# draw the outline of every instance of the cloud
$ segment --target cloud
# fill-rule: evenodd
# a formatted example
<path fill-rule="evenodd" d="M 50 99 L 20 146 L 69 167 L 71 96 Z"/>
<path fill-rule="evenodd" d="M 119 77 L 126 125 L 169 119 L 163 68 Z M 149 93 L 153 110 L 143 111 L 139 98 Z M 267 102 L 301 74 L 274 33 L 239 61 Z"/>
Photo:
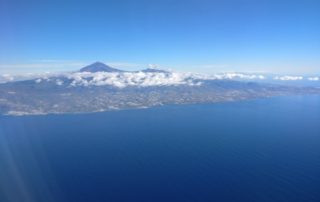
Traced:
<path fill-rule="evenodd" d="M 132 86 L 146 87 L 153 86 L 185 85 L 194 86 L 201 85 L 205 80 L 238 79 L 264 79 L 264 76 L 260 75 L 249 75 L 236 73 L 218 74 L 213 75 L 201 74 L 188 73 L 178 72 L 145 72 L 139 71 L 137 72 L 97 72 L 93 73 L 89 72 L 81 72 L 67 73 L 61 76 L 65 77 L 69 82 L 71 86 L 101 86 L 108 85 L 121 88 Z M 60 81 L 56 81 L 56 85 L 62 85 L 64 84 L 61 79 Z M 48 80 L 48 77 L 43 79 Z"/>
<path fill-rule="evenodd" d="M 309 77 L 308 80 L 311 81 L 319 81 L 320 79 L 319 77 Z"/>
<path fill-rule="evenodd" d="M 27 80 L 36 79 L 40 78 L 45 79 L 50 77 L 59 76 L 66 73 L 57 73 L 45 72 L 43 73 L 29 73 L 11 74 L 4 74 L 0 75 L 0 83 L 4 83 L 12 81 L 18 81 Z"/>
<path fill-rule="evenodd" d="M 260 80 L 265 79 L 265 76 L 261 75 L 251 74 L 235 73 L 226 73 L 222 74 L 215 74 L 217 78 L 224 79 L 236 79 L 253 80 Z"/>
<path fill-rule="evenodd" d="M 288 81 L 292 81 L 303 80 L 303 77 L 301 76 L 291 76 L 285 75 L 287 76 L 278 76 L 274 77 L 274 80 Z"/>
<path fill-rule="evenodd" d="M 14 79 L 14 77 L 9 74 L 2 74 L 4 75 L 0 75 L 0 83 L 11 81 L 15 80 Z"/>
<path fill-rule="evenodd" d="M 42 79 L 36 79 L 35 82 L 37 83 L 41 83 Z"/>
<path fill-rule="evenodd" d="M 194 79 L 190 79 L 187 75 L 178 73 L 168 73 L 150 72 L 144 73 L 146 72 L 98 72 L 94 73 L 86 72 L 80 72 L 76 73 L 71 73 L 66 77 L 71 80 L 71 86 L 100 86 L 109 85 L 114 86 L 120 88 L 131 86 L 138 86 L 142 87 L 155 86 L 182 85 L 200 85 L 200 83 Z"/>
<path fill-rule="evenodd" d="M 65 85 L 74 86 L 102 86 L 107 85 L 122 88 L 133 86 L 145 87 L 152 86 L 184 85 L 188 85 L 193 86 L 202 85 L 203 82 L 207 80 L 236 80 L 245 81 L 252 80 L 254 81 L 267 79 L 268 77 L 262 74 L 244 73 L 231 72 L 216 74 L 203 74 L 187 72 L 177 72 L 173 71 L 163 72 L 154 72 L 133 71 L 129 72 L 98 72 L 94 73 L 88 72 L 72 72 L 52 73 L 48 72 L 42 73 L 29 73 L 13 75 L 7 74 L 0 75 L 0 83 L 12 81 L 27 80 L 34 79 L 34 83 L 51 82 L 59 86 Z M 296 81 L 305 79 L 301 76 L 293 76 L 285 75 L 283 76 L 277 76 L 273 77 L 274 80 L 285 81 Z M 319 81 L 320 77 L 308 77 L 308 81 Z M 157 66 L 151 65 L 153 67 Z"/>
<path fill-rule="evenodd" d="M 56 85 L 60 86 L 63 85 L 64 82 L 62 80 L 58 79 L 56 81 Z"/>
<path fill-rule="evenodd" d="M 98 86 L 109 85 L 117 87 L 122 88 L 129 86 L 138 86 L 145 87 L 150 86 L 173 85 L 201 85 L 201 82 L 207 80 L 220 80 L 224 79 L 235 80 L 255 80 L 266 79 L 263 75 L 237 73 L 208 74 L 199 74 L 195 73 L 167 71 L 168 72 L 150 72 L 135 71 L 131 72 L 98 72 L 94 73 L 86 72 L 75 72 L 53 73 L 48 72 L 44 73 L 31 73 L 15 75 L 11 75 L 7 74 L 0 76 L 0 82 L 14 81 L 35 79 L 35 83 L 40 83 L 44 81 L 50 81 L 51 77 L 55 81 L 56 85 L 65 85 L 64 79 L 70 80 L 70 86 L 91 86 L 89 85 Z"/>
<path fill-rule="evenodd" d="M 148 67 L 152 69 L 159 68 L 160 65 L 156 64 L 148 64 Z"/>
<path fill-rule="evenodd" d="M 198 79 L 209 80 L 217 79 L 222 80 L 220 79 L 238 80 L 263 80 L 267 78 L 263 75 L 259 74 L 255 74 L 237 73 L 229 73 L 211 74 L 203 74 L 191 73 L 189 74 L 193 76 L 191 77 L 194 77 Z"/>

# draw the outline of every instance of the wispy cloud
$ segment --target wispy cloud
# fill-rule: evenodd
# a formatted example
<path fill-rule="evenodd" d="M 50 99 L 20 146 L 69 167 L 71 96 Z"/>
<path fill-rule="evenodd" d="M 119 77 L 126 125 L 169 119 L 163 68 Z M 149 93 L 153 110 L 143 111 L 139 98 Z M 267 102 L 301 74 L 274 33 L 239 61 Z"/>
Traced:
<path fill-rule="evenodd" d="M 158 64 L 148 64 L 148 67 L 153 69 L 154 68 L 159 68 L 161 66 Z"/>
<path fill-rule="evenodd" d="M 308 80 L 311 81 L 320 81 L 320 77 L 309 77 Z"/>
<path fill-rule="evenodd" d="M 274 80 L 289 81 L 294 81 L 301 80 L 305 79 L 301 76 L 291 76 L 285 75 L 287 76 L 278 76 L 274 77 Z"/>

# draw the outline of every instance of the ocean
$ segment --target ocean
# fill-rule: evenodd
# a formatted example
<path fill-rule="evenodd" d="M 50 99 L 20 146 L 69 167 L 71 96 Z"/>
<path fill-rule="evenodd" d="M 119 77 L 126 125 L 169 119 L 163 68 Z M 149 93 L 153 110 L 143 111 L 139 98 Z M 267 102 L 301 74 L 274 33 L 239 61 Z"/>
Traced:
<path fill-rule="evenodd" d="M 75 114 L 13 117 L 0 115 L 0 202 L 115 202 L 200 201 L 235 202 L 239 201 L 270 202 L 312 202 L 320 201 L 320 96 L 287 96 L 245 101 L 210 104 L 160 106 L 147 109 L 139 109 L 86 114 Z"/>

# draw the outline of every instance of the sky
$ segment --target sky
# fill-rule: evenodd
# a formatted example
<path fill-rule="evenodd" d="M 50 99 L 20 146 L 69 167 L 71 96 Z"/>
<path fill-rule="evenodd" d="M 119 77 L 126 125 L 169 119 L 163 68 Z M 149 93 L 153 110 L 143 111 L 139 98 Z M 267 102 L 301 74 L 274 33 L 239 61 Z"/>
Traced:
<path fill-rule="evenodd" d="M 113 66 L 127 70 L 141 69 L 149 66 L 168 69 L 206 73 L 225 72 L 235 71 L 244 72 L 284 73 L 299 74 L 320 74 L 320 0 L 314 0 L 137 0 L 83 0 L 79 1 L 65 0 L 0 0 L 0 73 L 44 72 L 49 71 L 68 71 L 75 70 L 95 61 L 101 61 Z"/>

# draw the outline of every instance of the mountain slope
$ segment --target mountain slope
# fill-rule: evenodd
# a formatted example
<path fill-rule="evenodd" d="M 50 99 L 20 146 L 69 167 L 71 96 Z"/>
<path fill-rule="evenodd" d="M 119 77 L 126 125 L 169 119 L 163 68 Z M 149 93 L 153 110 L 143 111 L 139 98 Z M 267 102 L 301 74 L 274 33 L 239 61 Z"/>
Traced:
<path fill-rule="evenodd" d="M 122 70 L 116 69 L 109 66 L 101 62 L 96 62 L 80 69 L 80 72 L 89 72 L 93 73 L 98 72 L 122 72 Z"/>

